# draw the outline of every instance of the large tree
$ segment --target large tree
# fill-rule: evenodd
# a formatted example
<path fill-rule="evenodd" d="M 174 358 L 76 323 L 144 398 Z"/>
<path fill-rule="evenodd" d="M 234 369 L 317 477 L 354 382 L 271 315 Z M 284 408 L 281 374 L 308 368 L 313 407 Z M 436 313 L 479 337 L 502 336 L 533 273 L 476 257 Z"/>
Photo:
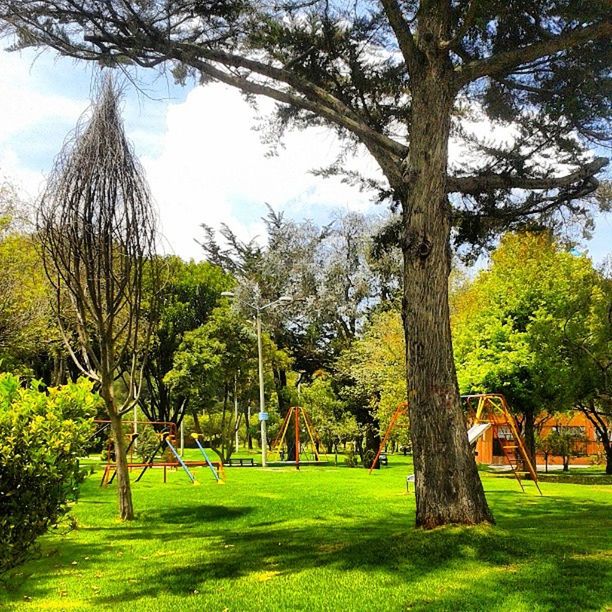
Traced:
<path fill-rule="evenodd" d="M 223 227 L 221 232 L 226 244 L 222 246 L 211 228 L 205 228 L 206 234 L 202 244 L 209 259 L 235 274 L 238 280 L 239 301 L 264 304 L 275 300 L 280 294 L 292 296 L 293 302 L 284 308 L 266 310 L 264 314 L 266 327 L 277 344 L 290 352 L 294 360 L 293 367 L 309 379 L 320 369 L 333 369 L 333 362 L 361 331 L 372 308 L 383 302 L 387 303 L 399 293 L 401 270 L 399 248 L 378 244 L 373 237 L 386 227 L 385 219 L 349 212 L 336 214 L 330 224 L 320 227 L 311 221 L 293 221 L 269 208 L 268 215 L 263 219 L 266 228 L 265 247 L 254 241 L 241 242 L 228 226 Z M 378 431 L 370 410 L 360 402 L 361 394 L 352 394 L 351 408 L 366 432 L 365 449 L 376 451 L 379 445 Z M 291 391 L 288 386 L 286 370 L 280 368 L 275 371 L 275 381 L 280 412 L 284 415 L 291 405 Z M 289 439 L 289 455 L 293 453 L 293 441 Z M 365 451 L 360 443 L 360 454 Z"/>
<path fill-rule="evenodd" d="M 124 65 L 130 61 L 142 66 L 172 65 L 178 79 L 195 72 L 203 82 L 215 79 L 253 95 L 267 96 L 279 102 L 277 126 L 327 124 L 364 146 L 380 166 L 386 182 L 380 189 L 402 207 L 401 242 L 404 258 L 404 321 L 407 344 L 408 391 L 416 474 L 417 524 L 430 527 L 446 523 L 476 523 L 492 520 L 467 442 L 453 362 L 448 310 L 451 232 L 457 241 L 484 244 L 501 228 L 535 219 L 550 220 L 558 210 L 583 210 L 577 202 L 595 191 L 597 174 L 607 161 L 588 155 L 587 143 L 604 140 L 609 112 L 610 8 L 608 0 L 359 0 L 349 3 L 333 0 L 256 0 L 141 0 L 138 4 L 124 0 L 0 0 L 0 17 L 9 23 L 20 45 L 44 44 L 75 57 Z M 502 143 L 479 138 L 466 119 L 492 121 L 508 128 L 511 137 Z M 451 133 L 464 142 L 462 165 L 449 166 Z"/>
<path fill-rule="evenodd" d="M 247 406 L 257 400 L 257 337 L 253 326 L 234 309 L 220 307 L 213 310 L 205 325 L 184 333 L 183 340 L 174 356 L 174 367 L 165 377 L 166 387 L 172 392 L 180 395 L 190 402 L 194 414 L 205 412 L 207 426 L 203 428 L 210 437 L 209 442 L 225 463 L 235 450 L 235 438 L 242 416 L 234 418 L 230 400 L 234 399 L 234 406 L 242 406 L 245 418 L 248 413 Z M 289 368 L 290 360 L 287 354 L 278 349 L 268 334 L 262 333 L 262 345 L 264 353 L 265 376 L 268 380 L 268 391 L 272 386 L 272 373 L 282 362 L 285 369 Z"/>
<path fill-rule="evenodd" d="M 606 458 L 606 474 L 612 474 L 612 377 L 610 373 L 612 369 L 612 278 L 610 264 L 612 260 L 608 257 L 608 262 L 596 274 L 592 274 L 589 290 L 575 308 L 567 312 L 556 333 L 561 336 L 560 341 L 571 363 L 574 392 L 574 405 L 583 412 L 593 425 L 603 447 Z M 554 329 L 545 329 L 544 333 L 554 333 Z"/>
<path fill-rule="evenodd" d="M 400 403 L 406 400 L 406 381 L 402 374 L 406 369 L 404 335 L 399 307 L 374 313 L 360 338 L 356 339 L 348 349 L 342 353 L 336 365 L 338 373 L 345 378 L 346 384 L 340 394 L 351 400 L 350 404 L 361 404 L 361 409 L 372 413 L 375 432 L 365 431 L 366 439 L 371 436 L 375 438 L 374 450 L 378 450 L 380 440 L 387 428 L 393 414 Z M 403 431 L 395 430 L 393 440 L 401 439 L 404 444 L 409 433 L 406 420 L 402 419 L 399 424 Z"/>

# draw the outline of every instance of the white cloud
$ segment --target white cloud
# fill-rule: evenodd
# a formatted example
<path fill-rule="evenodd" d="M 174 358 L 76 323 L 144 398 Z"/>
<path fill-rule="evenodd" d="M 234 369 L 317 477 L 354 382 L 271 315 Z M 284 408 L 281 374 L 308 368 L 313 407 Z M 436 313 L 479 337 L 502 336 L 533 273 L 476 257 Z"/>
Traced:
<path fill-rule="evenodd" d="M 327 179 L 313 176 L 308 171 L 334 162 L 342 145 L 331 131 L 317 128 L 288 134 L 279 157 L 266 157 L 267 147 L 261 142 L 259 133 L 253 130 L 257 114 L 242 98 L 238 92 L 221 85 L 214 84 L 194 89 L 183 103 L 169 106 L 163 148 L 159 156 L 142 158 L 158 203 L 164 233 L 176 252 L 185 257 L 199 257 L 202 251 L 193 239 L 202 235 L 199 226 L 202 222 L 217 228 L 224 221 L 245 240 L 263 232 L 260 218 L 265 212 L 265 202 L 296 217 L 311 217 L 333 209 L 367 210 L 371 205 L 371 197 L 335 178 Z M 351 167 L 373 175 L 377 169 L 367 156 L 361 155 L 351 162 Z M 265 100 L 259 107 L 260 114 L 271 111 L 272 105 Z"/>
<path fill-rule="evenodd" d="M 35 62 L 33 53 L 16 53 L 0 52 L 0 118 L 0 174 L 12 181 L 30 198 L 34 198 L 44 182 L 44 173 L 50 170 L 52 163 L 52 155 L 44 168 L 34 167 L 27 158 L 48 156 L 49 146 L 60 148 L 64 136 L 74 125 L 88 104 L 87 99 L 66 95 L 60 91 L 49 91 L 48 87 L 34 75 L 48 72 L 49 68 L 53 63 L 48 55 Z"/>
<path fill-rule="evenodd" d="M 153 79 L 146 85 L 152 99 L 126 91 L 125 110 L 126 130 L 144 164 L 159 209 L 163 230 L 173 250 L 183 257 L 201 257 L 201 250 L 194 240 L 202 235 L 199 225 L 203 223 L 217 227 L 224 221 L 245 240 L 264 233 L 260 217 L 266 213 L 265 202 L 295 218 L 309 217 L 323 223 L 337 209 L 366 211 L 372 209 L 371 196 L 343 183 L 338 178 L 324 179 L 312 175 L 308 171 L 333 163 L 342 146 L 334 132 L 320 128 L 288 134 L 278 157 L 266 158 L 267 148 L 253 129 L 258 115 L 236 91 L 217 84 L 194 88 L 182 102 L 167 101 L 170 95 L 182 99 L 185 92 Z M 65 59 L 56 59 L 49 54 L 34 62 L 35 52 L 16 54 L 0 52 L 0 177 L 4 175 L 21 187 L 29 197 L 35 197 L 67 133 L 73 129 L 78 118 L 89 105 L 91 67 Z M 381 176 L 369 154 L 362 152 L 346 164 L 368 176 Z M 472 127 L 476 133 L 504 141 L 514 137 L 510 129 L 493 129 L 484 122 L 475 121 Z M 451 146 L 451 163 L 466 158 L 466 150 L 454 142 Z M 262 100 L 259 107 L 262 114 L 274 108 L 270 101 Z M 609 243 L 609 226 L 602 222 L 603 242 Z"/>
<path fill-rule="evenodd" d="M 59 94 L 50 94 L 37 88 L 30 77 L 31 61 L 20 55 L 3 53 L 0 68 L 0 87 L 2 91 L 0 98 L 0 115 L 3 119 L 0 123 L 0 142 L 19 134 L 29 128 L 50 121 L 70 121 L 74 122 L 83 111 L 83 101 L 71 99 Z"/>

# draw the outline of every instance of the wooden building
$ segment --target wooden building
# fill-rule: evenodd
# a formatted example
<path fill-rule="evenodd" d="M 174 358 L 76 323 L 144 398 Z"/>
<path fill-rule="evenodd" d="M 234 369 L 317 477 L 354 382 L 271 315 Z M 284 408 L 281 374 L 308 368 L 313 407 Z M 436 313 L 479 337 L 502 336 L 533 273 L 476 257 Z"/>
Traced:
<path fill-rule="evenodd" d="M 563 428 L 574 428 L 584 440 L 576 442 L 575 450 L 576 456 L 571 457 L 570 464 L 577 465 L 591 465 L 597 457 L 603 455 L 603 448 L 598 438 L 597 433 L 593 425 L 583 413 L 577 411 L 568 415 L 562 414 L 550 416 L 538 423 L 538 432 L 543 439 L 553 430 Z M 503 465 L 506 461 L 499 441 L 496 437 L 502 439 L 511 438 L 511 433 L 507 424 L 501 422 L 494 416 L 492 420 L 492 427 L 485 432 L 478 440 L 475 447 L 477 462 L 481 464 L 494 465 Z M 563 464 L 562 457 L 548 455 L 548 465 Z M 546 459 L 543 453 L 537 452 L 536 461 L 538 465 L 544 464 Z"/>

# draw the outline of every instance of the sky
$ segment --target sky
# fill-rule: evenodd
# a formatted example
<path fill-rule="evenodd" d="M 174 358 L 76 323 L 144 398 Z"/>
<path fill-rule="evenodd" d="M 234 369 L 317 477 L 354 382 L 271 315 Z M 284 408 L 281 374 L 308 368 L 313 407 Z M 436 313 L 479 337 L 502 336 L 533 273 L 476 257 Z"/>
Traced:
<path fill-rule="evenodd" d="M 354 211 L 384 214 L 384 207 L 373 203 L 372 195 L 344 183 L 338 178 L 319 178 L 310 171 L 333 163 L 342 148 L 335 133 L 321 127 L 289 133 L 275 155 L 270 155 L 270 147 L 262 142 L 262 133 L 257 128 L 273 108 L 271 101 L 261 100 L 255 110 L 236 91 L 220 84 L 178 86 L 168 77 L 143 69 L 138 75 L 138 86 L 125 82 L 123 108 L 126 133 L 147 174 L 158 213 L 166 251 L 175 253 L 186 259 L 202 259 L 202 250 L 196 241 L 202 237 L 201 223 L 217 228 L 225 222 L 244 240 L 262 236 L 264 231 L 261 219 L 266 213 L 266 203 L 297 220 L 306 218 L 325 224 L 341 211 Z M 92 78 L 100 72 L 96 66 L 58 57 L 49 51 L 41 53 L 29 50 L 17 53 L 0 52 L 0 177 L 10 181 L 31 201 L 38 195 L 65 140 L 90 104 Z M 598 264 L 612 249 L 612 216 L 598 216 L 594 239 L 581 245 Z M 350 167 L 372 177 L 379 176 L 375 163 L 361 150 L 349 163 Z"/>

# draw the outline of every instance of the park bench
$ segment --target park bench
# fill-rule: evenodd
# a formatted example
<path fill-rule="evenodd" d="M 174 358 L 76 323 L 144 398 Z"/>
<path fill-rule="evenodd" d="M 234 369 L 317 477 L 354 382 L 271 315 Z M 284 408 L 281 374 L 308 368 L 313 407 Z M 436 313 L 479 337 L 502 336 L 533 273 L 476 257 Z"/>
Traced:
<path fill-rule="evenodd" d="M 226 466 L 231 467 L 255 467 L 254 458 L 230 458 L 225 464 Z"/>

